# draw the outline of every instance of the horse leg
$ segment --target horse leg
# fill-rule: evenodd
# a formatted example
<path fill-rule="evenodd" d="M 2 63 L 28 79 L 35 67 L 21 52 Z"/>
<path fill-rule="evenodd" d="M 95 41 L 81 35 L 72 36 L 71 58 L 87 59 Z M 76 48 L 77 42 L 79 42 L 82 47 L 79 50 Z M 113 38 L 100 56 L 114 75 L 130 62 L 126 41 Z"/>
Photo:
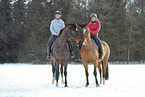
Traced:
<path fill-rule="evenodd" d="M 56 87 L 58 87 L 59 74 L 59 65 L 57 61 L 55 63 L 55 75 L 56 83 Z"/>
<path fill-rule="evenodd" d="M 100 65 L 100 61 L 98 64 L 98 68 L 100 75 L 100 85 L 102 82 L 102 73 Z"/>
<path fill-rule="evenodd" d="M 62 81 L 62 85 L 64 83 L 63 76 L 63 65 L 61 63 L 61 73 Z"/>
<path fill-rule="evenodd" d="M 105 73 L 106 71 L 104 69 L 104 60 L 102 63 L 103 75 L 103 84 L 105 84 Z"/>
<path fill-rule="evenodd" d="M 86 88 L 89 84 L 89 80 L 88 76 L 89 78 L 88 67 L 88 63 L 83 61 L 83 64 L 85 68 L 86 79 L 87 83 L 86 81 Z"/>
<path fill-rule="evenodd" d="M 99 86 L 97 78 L 97 67 L 96 69 L 97 65 L 97 61 L 94 65 L 94 74 L 96 83 L 96 87 L 98 87 Z"/>
<path fill-rule="evenodd" d="M 67 82 L 67 65 L 65 65 L 64 69 L 65 81 L 65 87 L 68 87 Z"/>
<path fill-rule="evenodd" d="M 54 84 L 54 80 L 55 70 L 55 61 L 53 60 L 51 60 L 52 70 L 53 76 L 52 80 L 52 84 Z"/>

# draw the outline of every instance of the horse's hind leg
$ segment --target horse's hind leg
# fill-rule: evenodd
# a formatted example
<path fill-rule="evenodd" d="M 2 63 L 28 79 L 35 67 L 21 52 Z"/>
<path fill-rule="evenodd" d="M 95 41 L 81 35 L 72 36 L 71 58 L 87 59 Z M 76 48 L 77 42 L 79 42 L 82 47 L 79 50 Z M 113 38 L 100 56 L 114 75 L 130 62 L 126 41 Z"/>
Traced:
<path fill-rule="evenodd" d="M 96 87 L 98 87 L 99 86 L 97 78 L 97 61 L 94 65 L 94 74 L 96 83 Z"/>
<path fill-rule="evenodd" d="M 67 82 L 67 65 L 65 65 L 64 69 L 65 81 L 65 87 L 68 87 Z"/>
<path fill-rule="evenodd" d="M 100 85 L 102 82 L 102 75 L 101 66 L 99 65 L 101 65 L 99 61 L 98 65 L 98 69 L 100 74 Z"/>
<path fill-rule="evenodd" d="M 104 67 L 104 60 L 102 63 L 103 75 L 103 84 L 105 84 L 105 73 L 106 71 L 104 69 L 105 65 Z"/>
<path fill-rule="evenodd" d="M 58 87 L 59 74 L 59 65 L 57 61 L 55 63 L 55 74 L 56 72 L 55 76 L 56 82 L 56 87 Z"/>

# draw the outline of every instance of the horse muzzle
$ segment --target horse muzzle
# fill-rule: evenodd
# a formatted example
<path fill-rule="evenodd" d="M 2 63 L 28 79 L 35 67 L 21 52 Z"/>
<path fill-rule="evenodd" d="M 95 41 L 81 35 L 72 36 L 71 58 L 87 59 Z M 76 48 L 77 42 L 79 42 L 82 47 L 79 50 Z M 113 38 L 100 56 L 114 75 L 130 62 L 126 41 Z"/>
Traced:
<path fill-rule="evenodd" d="M 76 38 L 76 43 L 79 44 L 81 40 L 81 38 L 79 37 Z"/>
<path fill-rule="evenodd" d="M 87 41 L 85 40 L 84 39 L 83 45 L 87 45 Z"/>

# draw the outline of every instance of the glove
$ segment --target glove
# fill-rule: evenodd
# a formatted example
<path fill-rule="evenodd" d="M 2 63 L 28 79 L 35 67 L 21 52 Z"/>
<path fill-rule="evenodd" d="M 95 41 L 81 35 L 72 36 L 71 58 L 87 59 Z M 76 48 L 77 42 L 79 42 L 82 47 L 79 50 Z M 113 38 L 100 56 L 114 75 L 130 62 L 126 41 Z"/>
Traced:
<path fill-rule="evenodd" d="M 55 36 L 59 36 L 59 34 L 55 34 Z"/>

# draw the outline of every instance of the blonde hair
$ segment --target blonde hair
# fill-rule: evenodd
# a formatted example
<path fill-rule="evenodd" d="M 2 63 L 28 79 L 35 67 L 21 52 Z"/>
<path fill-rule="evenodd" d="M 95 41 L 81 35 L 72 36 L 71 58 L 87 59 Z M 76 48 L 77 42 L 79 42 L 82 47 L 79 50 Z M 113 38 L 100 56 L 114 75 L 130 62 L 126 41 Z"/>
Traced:
<path fill-rule="evenodd" d="M 97 16 L 96 18 L 95 16 L 95 20 L 96 22 L 99 21 Z M 92 23 L 92 18 L 91 21 Z"/>

